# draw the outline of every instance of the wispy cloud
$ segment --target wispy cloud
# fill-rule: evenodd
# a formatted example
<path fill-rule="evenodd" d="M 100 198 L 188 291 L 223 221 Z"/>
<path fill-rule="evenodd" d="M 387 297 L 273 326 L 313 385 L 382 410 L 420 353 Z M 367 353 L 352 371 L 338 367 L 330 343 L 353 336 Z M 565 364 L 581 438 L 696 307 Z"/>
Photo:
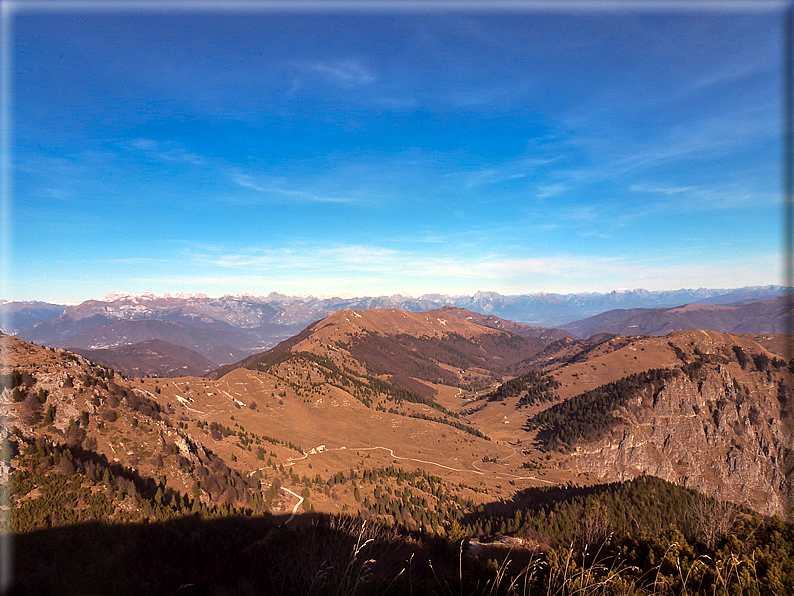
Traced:
<path fill-rule="evenodd" d="M 286 92 L 287 97 L 292 98 L 298 97 L 307 91 L 320 90 L 327 91 L 331 89 L 357 90 L 375 85 L 378 79 L 374 71 L 362 61 L 354 58 L 338 58 L 321 60 L 290 60 L 281 62 L 281 67 L 286 70 L 287 76 L 292 82 Z M 363 97 L 358 97 L 355 101 L 361 101 Z"/>
<path fill-rule="evenodd" d="M 592 222 L 596 220 L 599 214 L 598 210 L 592 206 L 586 206 L 582 207 L 567 209 L 566 214 L 569 219 L 578 222 Z"/>
<path fill-rule="evenodd" d="M 240 187 L 260 193 L 270 198 L 288 202 L 321 203 L 333 203 L 344 204 L 358 202 L 355 198 L 340 196 L 333 196 L 304 190 L 285 188 L 288 183 L 286 179 L 282 177 L 269 178 L 265 177 L 258 177 L 233 171 L 230 176 L 233 182 Z"/>
<path fill-rule="evenodd" d="M 374 246 L 354 245 L 347 245 L 343 246 L 317 250 L 319 256 L 340 262 L 351 263 L 365 266 L 369 268 L 374 267 L 378 268 L 382 265 L 391 264 L 397 259 L 404 257 L 404 253 L 392 249 Z"/>
<path fill-rule="evenodd" d="M 256 271 L 262 271 L 274 269 L 286 270 L 299 269 L 319 269 L 327 266 L 331 269 L 344 269 L 350 267 L 364 271 L 383 271 L 383 267 L 393 267 L 396 262 L 405 258 L 406 254 L 392 249 L 376 246 L 354 245 L 326 246 L 311 243 L 303 243 L 295 246 L 272 249 L 266 248 L 248 248 L 237 252 L 207 251 L 194 253 L 191 258 L 199 264 L 215 266 L 226 269 L 242 269 Z"/>
<path fill-rule="evenodd" d="M 778 142 L 779 130 L 775 125 L 778 118 L 770 117 L 775 106 L 770 105 L 765 109 L 741 110 L 717 116 L 712 116 L 680 124 L 657 135 L 648 142 L 639 145 L 635 151 L 620 158 L 617 162 L 618 169 L 626 173 L 632 171 L 656 166 L 684 159 L 698 161 L 714 160 L 749 148 L 757 143 L 765 141 L 773 143 Z"/>
<path fill-rule="evenodd" d="M 377 80 L 374 73 L 360 61 L 353 59 L 339 59 L 330 61 L 305 63 L 309 69 L 325 78 L 341 83 L 352 85 L 360 85 L 372 83 Z"/>
<path fill-rule="evenodd" d="M 522 179 L 527 177 L 528 173 L 517 171 L 510 171 L 510 168 L 492 168 L 477 171 L 467 175 L 467 180 L 465 186 L 469 188 L 473 188 L 504 183 Z"/>
<path fill-rule="evenodd" d="M 142 138 L 137 138 L 121 144 L 123 148 L 143 153 L 149 158 L 164 162 L 183 163 L 195 165 L 204 165 L 207 161 L 205 158 L 195 153 L 191 152 L 179 144 Z"/>
<path fill-rule="evenodd" d="M 561 183 L 554 183 L 552 184 L 543 184 L 538 186 L 536 193 L 536 197 L 541 200 L 544 200 L 562 195 L 570 189 L 569 185 Z"/>
<path fill-rule="evenodd" d="M 682 85 L 668 94 L 660 96 L 656 95 L 649 97 L 648 101 L 653 101 L 661 103 L 669 103 L 717 87 L 731 85 L 731 92 L 735 93 L 737 88 L 734 84 L 741 80 L 759 76 L 778 75 L 782 66 L 782 54 L 778 54 L 773 58 L 768 54 L 761 52 L 757 55 L 748 54 L 742 62 L 733 61 L 729 64 L 720 66 Z"/>
<path fill-rule="evenodd" d="M 125 258 L 104 259 L 97 262 L 102 263 L 116 264 L 129 265 L 143 265 L 147 266 L 156 265 L 170 265 L 174 262 L 171 259 L 163 257 L 154 258 L 152 257 L 127 257 Z"/>
<path fill-rule="evenodd" d="M 662 202 L 651 206 L 655 210 L 666 207 L 678 210 L 691 211 L 707 211 L 736 209 L 765 206 L 780 204 L 781 199 L 778 194 L 762 191 L 755 191 L 739 184 L 727 184 L 711 186 L 701 185 L 692 185 L 678 186 L 659 184 L 634 184 L 629 187 L 629 191 L 660 197 Z"/>
<path fill-rule="evenodd" d="M 668 289 L 672 287 L 730 287 L 734 284 L 738 271 L 751 283 L 766 283 L 771 273 L 776 276 L 779 255 L 754 254 L 734 259 L 730 265 L 722 268 L 709 261 L 681 263 L 677 255 L 635 257 L 627 256 L 597 256 L 573 253 L 517 258 L 495 253 L 475 258 L 450 254 L 429 254 L 374 245 L 341 245 L 329 247 L 304 244 L 286 249 L 256 249 L 218 254 L 198 253 L 193 255 L 192 264 L 204 270 L 208 276 L 229 277 L 232 270 L 247 279 L 258 275 L 289 292 L 307 292 L 313 286 L 305 281 L 323 279 L 325 292 L 357 291 L 354 288 L 366 288 L 365 294 L 405 292 L 415 295 L 444 288 L 446 293 L 472 293 L 484 287 L 505 293 L 522 293 L 553 288 L 559 292 L 607 291 L 620 287 L 655 289 Z"/>
<path fill-rule="evenodd" d="M 244 269 L 255 270 L 268 268 L 283 262 L 285 257 L 290 256 L 287 254 L 282 254 L 279 259 L 275 254 L 222 254 L 220 255 L 196 255 L 197 259 L 218 267 L 226 269 Z M 302 265 L 291 258 L 290 266 L 295 267 L 299 267 Z M 305 262 L 302 266 L 306 266 Z"/>

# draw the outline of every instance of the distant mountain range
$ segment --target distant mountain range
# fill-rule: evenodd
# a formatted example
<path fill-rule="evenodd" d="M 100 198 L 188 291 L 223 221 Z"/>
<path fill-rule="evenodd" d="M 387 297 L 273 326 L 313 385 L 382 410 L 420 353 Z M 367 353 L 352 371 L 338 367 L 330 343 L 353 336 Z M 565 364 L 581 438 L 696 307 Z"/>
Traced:
<path fill-rule="evenodd" d="M 0 327 L 5 332 L 9 334 L 14 334 L 20 329 L 31 326 L 58 316 L 66 310 L 67 306 L 63 305 L 37 301 L 19 302 L 4 302 L 0 301 Z"/>
<path fill-rule="evenodd" d="M 242 294 L 212 298 L 202 294 L 136 295 L 112 292 L 102 300 L 90 300 L 71 306 L 39 302 L 0 302 L 0 321 L 5 331 L 29 342 L 84 351 L 111 350 L 156 339 L 187 348 L 216 365 L 233 363 L 249 355 L 261 352 L 294 335 L 310 324 L 340 310 L 399 309 L 410 312 L 422 312 L 447 307 L 457 315 L 490 327 L 507 330 L 525 337 L 553 339 L 576 335 L 586 337 L 599 333 L 645 333 L 662 334 L 675 329 L 707 328 L 722 331 L 764 332 L 784 330 L 782 325 L 763 318 L 776 316 L 776 309 L 752 306 L 788 294 L 792 290 L 783 286 L 763 286 L 732 289 L 686 289 L 669 291 L 621 290 L 605 293 L 554 294 L 542 293 L 508 296 L 492 292 L 479 292 L 471 296 L 427 294 L 417 298 L 400 295 L 374 297 L 326 298 L 291 296 L 274 293 L 265 296 Z M 753 308 L 759 309 L 752 324 L 747 317 Z M 164 367 L 193 367 L 189 361 Z M 107 359 L 108 353 L 94 353 L 94 357 Z M 681 309 L 681 305 L 701 305 L 697 308 Z M 644 317 L 639 323 L 631 318 Z"/>
<path fill-rule="evenodd" d="M 563 329 L 567 330 L 580 337 L 587 338 L 602 334 L 665 335 L 673 331 L 684 330 L 706 329 L 719 332 L 748 333 L 791 333 L 791 326 L 792 309 L 794 302 L 791 296 L 781 296 L 773 299 L 757 302 L 744 302 L 738 305 L 691 304 L 669 308 L 646 309 L 642 308 L 611 310 L 589 318 L 563 325 Z"/>

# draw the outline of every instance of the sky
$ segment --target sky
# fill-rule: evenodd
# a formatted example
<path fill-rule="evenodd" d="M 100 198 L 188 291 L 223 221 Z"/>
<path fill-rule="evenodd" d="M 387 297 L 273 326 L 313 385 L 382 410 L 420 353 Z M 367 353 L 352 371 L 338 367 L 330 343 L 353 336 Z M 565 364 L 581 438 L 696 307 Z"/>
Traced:
<path fill-rule="evenodd" d="M 113 292 L 155 292 L 351 295 L 594 292 L 628 289 L 728 288 L 782 283 L 783 4 L 763 10 L 721 9 L 719 3 L 679 4 L 679 10 L 600 10 L 594 5 L 554 11 L 536 3 L 518 10 L 454 9 L 437 4 L 413 10 L 357 10 L 353 4 L 334 10 L 278 10 L 271 4 L 239 11 L 210 4 L 194 10 L 92 10 L 65 3 L 46 10 L 17 10 L 12 18 L 11 59 L 11 192 L 6 204 L 6 274 L 1 299 L 76 302 Z"/>

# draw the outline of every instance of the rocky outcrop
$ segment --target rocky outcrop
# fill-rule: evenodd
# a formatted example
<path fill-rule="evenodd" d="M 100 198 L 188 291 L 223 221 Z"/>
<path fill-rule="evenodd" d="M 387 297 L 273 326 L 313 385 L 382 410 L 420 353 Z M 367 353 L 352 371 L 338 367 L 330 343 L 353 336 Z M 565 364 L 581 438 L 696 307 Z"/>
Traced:
<path fill-rule="evenodd" d="M 794 508 L 794 433 L 784 411 L 788 390 L 781 380 L 770 374 L 758 372 L 742 374 L 742 384 L 733 375 L 734 371 L 728 365 L 716 363 L 701 367 L 695 375 L 680 374 L 666 382 L 656 393 L 637 396 L 633 404 L 617 413 L 625 421 L 599 442 L 578 447 L 574 454 L 574 464 L 579 471 L 592 473 L 611 481 L 629 479 L 642 474 L 650 474 L 723 499 L 747 505 L 764 514 L 776 514 L 791 521 Z"/>

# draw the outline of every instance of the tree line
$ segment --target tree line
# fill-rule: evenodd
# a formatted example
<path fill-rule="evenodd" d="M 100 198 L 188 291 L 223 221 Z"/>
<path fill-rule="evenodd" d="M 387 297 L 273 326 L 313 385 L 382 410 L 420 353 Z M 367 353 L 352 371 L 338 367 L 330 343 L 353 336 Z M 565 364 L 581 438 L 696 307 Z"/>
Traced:
<path fill-rule="evenodd" d="M 596 439 L 618 424 L 622 420 L 613 413 L 617 408 L 624 407 L 642 388 L 654 388 L 679 373 L 676 369 L 653 369 L 642 373 L 636 373 L 577 395 L 553 406 L 529 418 L 526 424 L 527 429 L 540 429 L 544 432 L 539 439 L 544 449 L 565 449 L 580 441 Z"/>

